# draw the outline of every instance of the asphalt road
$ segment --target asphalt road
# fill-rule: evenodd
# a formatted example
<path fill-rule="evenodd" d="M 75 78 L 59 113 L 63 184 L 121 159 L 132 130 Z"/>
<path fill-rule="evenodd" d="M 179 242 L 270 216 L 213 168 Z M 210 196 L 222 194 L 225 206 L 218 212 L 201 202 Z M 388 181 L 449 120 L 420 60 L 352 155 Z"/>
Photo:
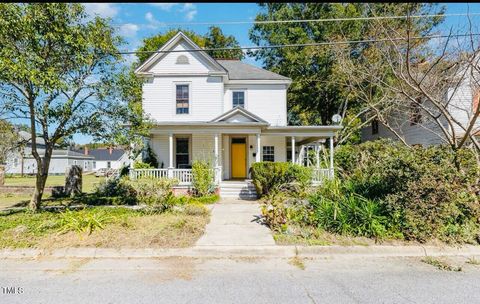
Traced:
<path fill-rule="evenodd" d="M 153 259 L 63 259 L 57 260 L 45 258 L 38 260 L 0 260 L 0 303 L 181 303 L 460 303 L 480 303 L 480 266 L 465 263 L 467 258 L 449 259 L 450 265 L 462 266 L 461 272 L 439 270 L 435 267 L 421 262 L 420 258 L 340 258 L 304 261 L 305 269 L 290 264 L 291 260 L 242 258 L 236 259 L 201 259 L 179 258 Z"/>

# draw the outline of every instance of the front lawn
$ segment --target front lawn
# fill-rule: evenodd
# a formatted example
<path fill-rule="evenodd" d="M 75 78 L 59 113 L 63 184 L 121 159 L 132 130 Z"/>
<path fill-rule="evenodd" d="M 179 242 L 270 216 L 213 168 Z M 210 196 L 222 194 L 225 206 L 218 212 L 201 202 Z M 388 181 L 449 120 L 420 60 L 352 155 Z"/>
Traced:
<path fill-rule="evenodd" d="M 5 179 L 5 186 L 26 186 L 35 187 L 35 176 L 7 176 Z M 95 177 L 92 173 L 87 175 L 83 175 L 82 181 L 83 183 L 83 191 L 87 193 L 91 192 L 95 189 L 95 185 L 106 179 L 103 177 Z M 46 182 L 46 187 L 61 186 L 65 185 L 65 175 L 49 175 Z"/>
<path fill-rule="evenodd" d="M 32 194 L 21 194 L 8 193 L 4 194 L 0 194 L 0 209 L 16 206 L 26 206 L 30 200 Z M 5 186 L 24 186 L 35 187 L 35 176 L 7 176 L 5 179 Z M 82 189 L 84 193 L 92 193 L 97 185 L 106 180 L 104 177 L 96 177 L 93 175 L 83 175 L 82 181 L 83 183 Z M 65 176 L 61 175 L 51 175 L 47 178 L 46 187 L 59 186 L 64 186 L 65 180 Z M 48 194 L 44 194 L 43 199 L 44 205 L 55 204 L 63 204 L 63 200 L 52 200 Z"/>
<path fill-rule="evenodd" d="M 115 208 L 107 207 L 89 208 L 77 211 L 52 212 L 44 211 L 38 213 L 20 212 L 10 214 L 5 212 L 0 214 L 0 248 L 45 248 L 82 247 L 127 248 L 148 248 L 185 247 L 193 245 L 202 234 L 209 219 L 208 211 L 205 207 L 197 205 L 186 205 L 178 210 L 160 213 L 140 211 L 119 207 Z"/>

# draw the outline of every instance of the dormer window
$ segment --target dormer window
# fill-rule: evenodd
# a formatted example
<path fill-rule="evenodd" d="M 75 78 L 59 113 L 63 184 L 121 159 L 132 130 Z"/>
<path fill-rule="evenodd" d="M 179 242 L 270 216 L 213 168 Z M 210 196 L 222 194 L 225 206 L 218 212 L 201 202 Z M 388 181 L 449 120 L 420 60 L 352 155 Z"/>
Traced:
<path fill-rule="evenodd" d="M 181 55 L 177 57 L 176 64 L 189 64 L 189 62 L 188 57 L 184 55 Z"/>

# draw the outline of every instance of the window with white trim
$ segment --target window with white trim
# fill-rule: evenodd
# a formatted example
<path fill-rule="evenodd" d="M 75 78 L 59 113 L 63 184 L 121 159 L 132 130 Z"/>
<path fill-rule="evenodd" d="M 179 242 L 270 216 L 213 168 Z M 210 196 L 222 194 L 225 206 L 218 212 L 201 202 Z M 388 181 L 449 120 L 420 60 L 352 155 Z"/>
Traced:
<path fill-rule="evenodd" d="M 189 112 L 189 85 L 187 84 L 177 84 L 176 87 L 176 114 L 188 114 Z"/>
<path fill-rule="evenodd" d="M 263 155 L 262 159 L 263 161 L 267 161 L 274 162 L 275 161 L 274 152 L 274 146 L 263 146 Z"/>
<path fill-rule="evenodd" d="M 245 92 L 243 91 L 233 91 L 232 94 L 232 103 L 233 107 L 240 107 L 244 108 L 245 106 Z"/>

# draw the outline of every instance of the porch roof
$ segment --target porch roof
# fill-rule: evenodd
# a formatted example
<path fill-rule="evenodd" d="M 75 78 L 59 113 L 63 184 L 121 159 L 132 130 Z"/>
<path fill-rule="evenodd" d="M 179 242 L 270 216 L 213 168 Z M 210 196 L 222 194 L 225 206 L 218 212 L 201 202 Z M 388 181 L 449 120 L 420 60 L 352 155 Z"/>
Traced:
<path fill-rule="evenodd" d="M 292 136 L 318 139 L 323 138 L 327 138 L 335 135 L 337 131 L 341 130 L 342 126 L 335 125 L 327 126 L 269 126 L 269 124 L 265 122 L 227 122 L 223 121 L 219 122 L 208 122 L 192 121 L 188 122 L 157 122 L 150 132 L 153 134 L 186 133 L 230 134 L 258 134 L 267 135 L 288 136 Z"/>
<path fill-rule="evenodd" d="M 333 136 L 335 135 L 337 131 L 341 130 L 344 127 L 337 125 L 325 125 L 321 126 L 270 126 L 263 130 L 262 129 L 262 134 L 271 135 L 297 136 L 312 137 L 316 137 L 323 138 Z"/>

